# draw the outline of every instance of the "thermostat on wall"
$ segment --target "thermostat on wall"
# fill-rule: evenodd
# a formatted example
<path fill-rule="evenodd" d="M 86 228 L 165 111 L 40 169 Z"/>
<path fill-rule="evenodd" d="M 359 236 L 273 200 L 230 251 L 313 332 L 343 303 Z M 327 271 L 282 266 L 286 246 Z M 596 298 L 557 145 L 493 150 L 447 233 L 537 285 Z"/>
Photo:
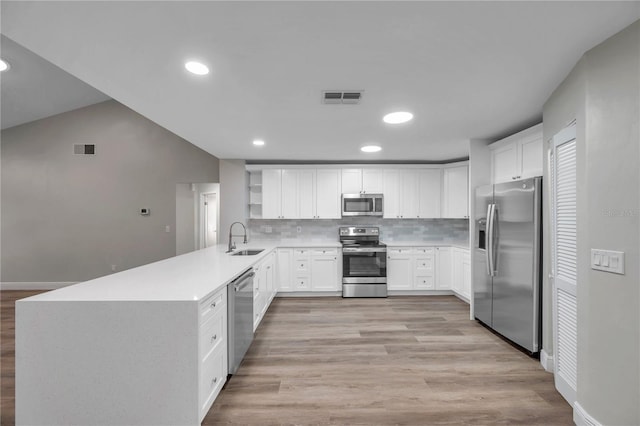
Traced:
<path fill-rule="evenodd" d="M 140 214 L 144 216 L 149 215 L 150 215 L 150 209 L 148 208 L 141 208 L 140 210 Z"/>

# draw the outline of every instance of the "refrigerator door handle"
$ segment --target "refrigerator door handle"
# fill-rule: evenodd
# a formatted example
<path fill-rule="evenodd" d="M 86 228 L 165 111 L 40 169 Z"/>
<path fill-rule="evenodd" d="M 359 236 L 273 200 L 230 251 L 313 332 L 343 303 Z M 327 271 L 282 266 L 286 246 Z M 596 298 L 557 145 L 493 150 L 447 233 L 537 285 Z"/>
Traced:
<path fill-rule="evenodd" d="M 499 212 L 498 208 L 496 204 L 494 204 L 492 218 L 492 238 L 491 236 L 492 244 L 492 276 L 496 276 L 498 269 L 498 250 L 500 234 L 499 225 Z"/>
<path fill-rule="evenodd" d="M 485 235 L 486 240 L 487 240 L 485 253 L 486 255 L 486 259 L 487 273 L 489 276 L 493 276 L 493 218 L 494 204 L 489 204 L 487 208 L 487 231 Z"/>

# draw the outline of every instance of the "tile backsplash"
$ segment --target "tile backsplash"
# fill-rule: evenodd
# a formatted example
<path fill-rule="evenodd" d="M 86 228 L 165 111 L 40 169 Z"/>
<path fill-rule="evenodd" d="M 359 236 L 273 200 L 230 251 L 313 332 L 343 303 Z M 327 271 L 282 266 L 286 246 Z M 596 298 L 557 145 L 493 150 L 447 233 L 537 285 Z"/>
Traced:
<path fill-rule="evenodd" d="M 312 242 L 338 241 L 338 227 L 343 226 L 378 226 L 380 230 L 380 240 L 385 241 L 422 241 L 430 243 L 438 243 L 462 245 L 468 244 L 469 238 L 469 225 L 467 219 L 386 219 L 366 217 L 357 217 L 349 219 L 279 220 L 270 220 L 252 219 L 248 220 L 250 239 L 255 240 L 289 240 L 302 239 Z"/>

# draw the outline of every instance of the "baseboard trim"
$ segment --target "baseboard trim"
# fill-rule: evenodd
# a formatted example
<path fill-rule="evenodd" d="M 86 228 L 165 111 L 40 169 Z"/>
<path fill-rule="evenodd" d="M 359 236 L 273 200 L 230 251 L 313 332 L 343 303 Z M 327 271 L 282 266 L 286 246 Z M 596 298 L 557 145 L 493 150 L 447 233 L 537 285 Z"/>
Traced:
<path fill-rule="evenodd" d="M 438 296 L 451 295 L 455 295 L 454 291 L 448 290 L 388 290 L 388 295 L 391 296 Z"/>
<path fill-rule="evenodd" d="M 0 290 L 53 290 L 65 287 L 76 284 L 78 282 L 0 282 Z"/>
<path fill-rule="evenodd" d="M 540 352 L 540 362 L 544 369 L 548 372 L 553 373 L 554 371 L 554 360 L 553 356 L 548 354 L 543 348 Z"/>
<path fill-rule="evenodd" d="M 574 423 L 578 426 L 601 426 L 603 425 L 585 411 L 582 406 L 576 401 L 573 408 L 573 419 Z"/>

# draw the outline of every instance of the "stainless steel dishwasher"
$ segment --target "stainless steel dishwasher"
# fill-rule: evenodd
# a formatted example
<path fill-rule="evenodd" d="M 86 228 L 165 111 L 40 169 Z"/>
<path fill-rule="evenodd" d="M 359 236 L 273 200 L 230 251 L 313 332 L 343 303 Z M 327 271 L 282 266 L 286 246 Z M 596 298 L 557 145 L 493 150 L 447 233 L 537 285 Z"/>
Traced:
<path fill-rule="evenodd" d="M 228 374 L 232 375 L 236 372 L 253 339 L 253 278 L 255 274 L 253 269 L 249 269 L 229 284 L 227 289 L 228 301 Z"/>

